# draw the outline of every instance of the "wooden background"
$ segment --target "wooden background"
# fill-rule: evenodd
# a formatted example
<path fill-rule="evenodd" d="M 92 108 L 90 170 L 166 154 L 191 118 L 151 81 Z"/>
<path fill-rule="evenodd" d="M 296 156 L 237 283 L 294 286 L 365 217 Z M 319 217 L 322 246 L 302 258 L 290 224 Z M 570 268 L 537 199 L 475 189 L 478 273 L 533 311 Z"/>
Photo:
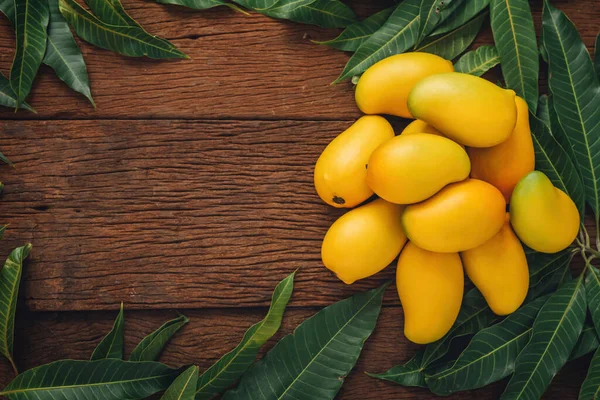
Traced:
<path fill-rule="evenodd" d="M 127 349 L 180 310 L 192 320 L 169 346 L 162 361 L 174 365 L 195 363 L 204 369 L 237 344 L 246 329 L 264 316 L 275 283 L 299 267 L 294 294 L 278 337 L 288 333 L 305 318 L 328 304 L 394 277 L 393 267 L 350 288 L 335 278 L 320 264 L 320 243 L 324 233 L 340 212 L 323 205 L 312 187 L 312 166 L 327 143 L 361 115 L 354 104 L 352 84 L 330 85 L 342 69 L 349 55 L 309 42 L 334 37 L 337 31 L 269 19 L 259 15 L 246 16 L 224 8 L 198 12 L 137 0 L 123 0 L 129 13 L 151 32 L 167 38 L 191 57 L 190 61 L 158 61 L 126 58 L 82 43 L 98 109 L 93 109 L 84 98 L 70 91 L 44 66 L 29 101 L 39 114 L 0 110 L 0 149 L 17 164 L 15 169 L 0 167 L 0 179 L 7 185 L 0 203 L 0 220 L 11 224 L 0 246 L 2 258 L 14 247 L 32 241 L 33 253 L 25 268 L 16 339 L 16 362 L 22 369 L 61 358 L 88 358 L 96 343 L 109 330 L 121 300 L 126 304 Z M 402 335 L 402 313 L 394 290 L 390 287 L 376 331 L 366 345 L 362 357 L 340 393 L 339 399 L 428 399 L 433 396 L 424 389 L 400 387 L 367 377 L 362 371 L 379 372 L 409 359 L 416 349 Z M 599 0 L 554 0 L 576 24 L 590 50 L 600 27 Z M 545 399 L 575 399 L 589 361 L 589 357 L 569 364 L 555 379 Z M 0 69 L 7 75 L 13 55 L 14 36 L 7 21 L 0 20 Z M 481 390 L 454 396 L 461 399 L 494 399 L 502 392 L 503 382 Z M 386 1 L 351 1 L 351 6 L 363 16 L 389 5 Z M 536 26 L 540 26 L 541 0 L 532 1 Z M 492 42 L 488 26 L 475 45 Z M 0 379 L 5 384 L 12 376 L 3 364 Z"/>

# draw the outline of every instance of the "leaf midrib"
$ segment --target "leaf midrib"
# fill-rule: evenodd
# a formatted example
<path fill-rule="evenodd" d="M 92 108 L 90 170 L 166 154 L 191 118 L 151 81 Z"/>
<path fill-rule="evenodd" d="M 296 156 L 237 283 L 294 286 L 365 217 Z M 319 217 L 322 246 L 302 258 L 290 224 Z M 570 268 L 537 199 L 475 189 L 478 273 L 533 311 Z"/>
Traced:
<path fill-rule="evenodd" d="M 196 369 L 192 369 L 192 373 L 189 376 L 183 387 L 183 389 L 179 394 L 177 398 L 179 400 L 181 400 L 182 399 L 186 389 L 188 386 L 193 377 L 196 372 Z"/>
<path fill-rule="evenodd" d="M 499 56 L 495 56 L 487 61 L 486 61 L 479 64 L 475 67 L 474 68 L 467 71 L 468 74 L 472 74 L 474 72 L 479 70 L 483 70 L 487 65 L 493 64 L 497 64 L 499 61 L 500 57 Z"/>
<path fill-rule="evenodd" d="M 2 336 L 1 340 L 3 349 L 7 358 L 12 359 L 11 349 L 8 348 L 8 326 L 10 319 L 10 313 L 11 309 L 14 305 L 15 292 L 18 286 L 16 282 L 21 279 L 14 279 L 12 287 L 10 293 L 11 304 L 9 306 L 9 310 L 5 313 L 4 318 L 4 332 L 2 332 Z M 7 270 L 12 267 L 11 263 L 17 267 L 17 273 L 18 275 L 21 268 L 22 262 L 21 258 L 19 263 L 12 261 L 9 256 L 4 266 Z"/>
<path fill-rule="evenodd" d="M 510 8 L 509 0 L 504 0 L 506 7 L 512 35 L 513 37 L 514 47 L 516 55 L 517 66 L 519 71 L 519 78 L 523 95 L 524 97 L 526 92 L 525 87 L 524 76 L 522 68 L 519 47 L 518 42 L 516 36 L 515 26 L 514 24 L 512 12 Z"/>
<path fill-rule="evenodd" d="M 449 32 L 431 42 L 426 44 L 422 47 L 415 49 L 416 53 L 418 51 L 422 51 L 427 48 L 436 44 L 443 40 L 460 32 L 464 29 L 470 28 L 471 24 L 481 18 L 488 14 L 484 12 L 481 16 L 477 17 L 465 24 L 461 26 L 456 29 Z"/>

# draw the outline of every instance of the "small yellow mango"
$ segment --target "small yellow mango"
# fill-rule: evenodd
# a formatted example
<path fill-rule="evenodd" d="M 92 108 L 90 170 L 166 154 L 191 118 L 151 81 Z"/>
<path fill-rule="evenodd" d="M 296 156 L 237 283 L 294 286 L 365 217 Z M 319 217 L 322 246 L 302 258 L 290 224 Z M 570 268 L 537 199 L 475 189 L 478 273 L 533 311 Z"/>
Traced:
<path fill-rule="evenodd" d="M 516 186 L 511 197 L 510 206 L 511 223 L 515 232 L 522 242 L 534 250 L 545 253 L 556 253 L 568 247 L 575 239 L 578 233 L 580 224 L 580 215 L 575 204 L 567 194 L 554 186 L 547 176 L 539 171 L 534 171 L 525 176 Z"/>
<path fill-rule="evenodd" d="M 506 141 L 493 147 L 485 148 L 469 148 L 468 152 L 472 164 L 471 177 L 483 180 L 492 184 L 502 192 L 508 203 L 515 185 L 526 175 L 535 169 L 535 156 L 529 121 L 529 113 L 527 104 L 521 97 L 516 97 L 517 113 L 517 122 L 513 132 Z"/>
<path fill-rule="evenodd" d="M 364 116 L 359 119 L 350 127 L 334 139 L 325 149 L 320 156 L 315 166 L 314 175 L 314 184 L 318 194 L 327 204 L 339 208 L 351 208 L 363 202 L 373 195 L 373 191 L 368 186 L 366 180 L 367 171 L 366 167 L 371 154 L 378 146 L 394 137 L 394 130 L 388 121 L 380 116 Z"/>
<path fill-rule="evenodd" d="M 398 255 L 406 242 L 406 237 L 401 225 L 401 217 L 404 207 L 378 199 L 348 212 L 335 221 L 326 234 L 322 244 L 322 261 L 327 268 L 337 274 L 340 279 L 347 284 L 351 284 L 357 280 L 365 278 L 375 274 L 390 264 Z"/>
<path fill-rule="evenodd" d="M 425 344 L 433 342 L 443 337 L 450 329 L 456 320 L 461 306 L 464 287 L 464 275 L 460 257 L 457 253 L 435 253 L 420 248 L 409 241 L 399 257 L 396 277 L 397 289 L 403 309 L 405 318 L 404 331 L 406 338 L 417 344 Z"/>
<path fill-rule="evenodd" d="M 526 298 L 529 285 L 529 274 L 526 256 L 522 245 L 510 226 L 509 217 L 507 213 L 505 224 L 499 232 L 484 244 L 461 253 L 464 269 L 470 279 L 483 295 L 493 312 L 498 315 L 507 315 L 517 310 Z"/>
<path fill-rule="evenodd" d="M 419 133 L 427 133 L 446 137 L 443 134 L 432 126 L 420 120 L 415 120 L 406 126 L 406 127 L 401 133 L 401 135 L 409 135 Z"/>
<path fill-rule="evenodd" d="M 470 162 L 466 151 L 458 144 L 444 137 L 425 133 L 397 136 L 378 147 L 372 154 L 368 162 L 367 175 L 367 185 L 380 197 L 397 204 L 410 204 L 422 201 L 432 196 L 449 183 L 460 181 L 468 177 L 470 170 Z"/>
<path fill-rule="evenodd" d="M 449 138 L 463 145 L 474 147 L 490 147 L 502 143 L 508 138 L 515 128 L 517 113 L 515 102 L 515 92 L 511 90 L 505 90 L 482 78 L 462 73 L 451 72 L 429 76 L 418 82 L 411 91 L 408 97 L 408 108 L 413 116 L 433 126 Z"/>
<path fill-rule="evenodd" d="M 468 250 L 477 247 L 493 237 L 502 227 L 504 222 L 506 203 L 501 193 L 493 186 L 486 182 L 474 179 L 468 179 L 461 182 L 450 184 L 428 200 L 408 206 L 404 212 L 402 218 L 405 233 L 410 240 L 418 246 L 429 251 L 454 253 Z"/>
<path fill-rule="evenodd" d="M 453 72 L 454 68 L 451 62 L 433 54 L 417 52 L 410 52 L 389 57 L 378 62 L 366 70 L 357 83 L 355 94 L 355 100 L 360 110 L 366 114 L 387 114 L 407 118 L 412 118 L 407 106 L 407 100 L 408 94 L 415 84 L 423 78 L 430 75 L 445 72 Z"/>

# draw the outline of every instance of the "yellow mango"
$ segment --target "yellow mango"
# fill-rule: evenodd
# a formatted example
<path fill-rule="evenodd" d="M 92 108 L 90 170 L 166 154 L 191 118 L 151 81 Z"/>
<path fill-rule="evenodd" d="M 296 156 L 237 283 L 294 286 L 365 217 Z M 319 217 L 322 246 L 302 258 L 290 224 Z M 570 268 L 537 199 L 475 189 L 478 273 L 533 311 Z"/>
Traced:
<path fill-rule="evenodd" d="M 535 156 L 529 121 L 529 113 L 527 103 L 517 95 L 516 99 L 517 113 L 517 122 L 514 130 L 507 140 L 500 144 L 489 148 L 469 148 L 468 153 L 472 162 L 471 177 L 483 180 L 492 184 L 502 192 L 508 203 L 515 185 L 526 175 L 535 169 Z"/>
<path fill-rule="evenodd" d="M 528 291 L 529 283 L 529 274 L 527 261 L 523 247 L 510 226 L 509 216 L 507 213 L 505 223 L 500 231 L 488 241 L 478 247 L 460 253 L 465 271 L 470 279 L 483 295 L 491 309 L 496 315 L 507 315 L 517 310 L 524 301 Z"/>
<path fill-rule="evenodd" d="M 456 320 L 461 306 L 464 287 L 464 275 L 460 257 L 457 253 L 435 253 L 420 248 L 409 241 L 399 257 L 396 276 L 397 288 L 404 314 L 404 332 L 407 339 L 418 344 L 425 344 L 433 342 L 443 337 L 450 329 Z"/>
<path fill-rule="evenodd" d="M 324 150 L 316 163 L 314 173 L 314 184 L 318 194 L 327 204 L 339 208 L 351 208 L 363 202 L 373 195 L 373 191 L 368 186 L 366 180 L 367 171 L 366 166 L 371 154 L 378 146 L 394 137 L 394 130 L 388 121 L 380 116 L 364 116 L 356 121 L 353 125 L 336 137 Z"/>
<path fill-rule="evenodd" d="M 547 176 L 539 171 L 534 171 L 525 176 L 516 186 L 513 192 L 510 203 L 511 224 L 518 237 L 529 247 L 539 252 L 548 253 L 556 253 L 568 247 L 575 239 L 578 233 L 580 224 L 580 215 L 575 204 L 567 194 L 554 186 Z"/>
<path fill-rule="evenodd" d="M 398 255 L 406 242 L 406 237 L 401 225 L 401 217 L 404 207 L 387 202 L 381 198 L 373 201 L 348 212 L 335 221 L 326 234 L 322 244 L 321 252 L 323 264 L 337 275 L 345 284 L 351 284 L 357 280 L 371 276 L 388 266 Z"/>
<path fill-rule="evenodd" d="M 441 136 L 445 136 L 440 132 L 432 126 L 420 120 L 415 120 L 406 126 L 406 127 L 401 133 L 401 135 L 407 135 L 419 133 L 427 133 L 436 135 Z"/>
<path fill-rule="evenodd" d="M 387 114 L 407 118 L 412 118 L 407 106 L 407 100 L 408 94 L 415 84 L 423 78 L 429 75 L 454 71 L 453 63 L 433 54 L 417 52 L 411 52 L 388 57 L 378 62 L 366 70 L 357 83 L 355 94 L 355 99 L 358 107 L 364 114 Z"/>
<path fill-rule="evenodd" d="M 378 147 L 372 154 L 368 162 L 367 175 L 367 182 L 370 188 L 380 197 L 397 204 L 410 204 L 422 201 L 432 196 L 449 183 L 460 181 L 468 177 L 470 170 L 470 162 L 466 151 L 458 144 L 444 137 L 424 133 L 397 136 Z"/>
<path fill-rule="evenodd" d="M 460 252 L 477 247 L 493 237 L 502 227 L 504 222 L 506 204 L 501 192 L 489 183 L 471 178 L 461 182 L 450 184 L 428 200 L 408 206 L 404 212 L 402 218 L 404 230 L 409 240 L 424 249 L 437 252 Z"/>
<path fill-rule="evenodd" d="M 429 76 L 418 82 L 411 91 L 408 97 L 408 108 L 413 116 L 433 126 L 440 131 L 447 137 L 461 144 L 472 147 L 490 147 L 504 142 L 511 134 L 515 128 L 517 113 L 515 102 L 515 92 L 511 90 L 505 90 L 482 78 L 462 73 L 451 72 Z"/>

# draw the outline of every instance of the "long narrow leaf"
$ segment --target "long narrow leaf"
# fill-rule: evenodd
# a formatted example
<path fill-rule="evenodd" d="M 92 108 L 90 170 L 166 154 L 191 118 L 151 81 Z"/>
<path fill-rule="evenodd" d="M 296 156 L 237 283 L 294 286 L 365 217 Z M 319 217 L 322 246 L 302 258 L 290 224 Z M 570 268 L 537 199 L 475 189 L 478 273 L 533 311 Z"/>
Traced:
<path fill-rule="evenodd" d="M 444 14 L 448 11 L 452 11 L 449 15 L 441 17 L 446 21 L 439 25 L 430 35 L 440 35 L 451 31 L 463 25 L 472 19 L 489 5 L 490 0 L 467 0 L 459 4 L 459 6 L 455 8 L 452 6 L 441 12 Z M 456 4 L 456 1 L 452 4 Z"/>
<path fill-rule="evenodd" d="M 123 303 L 121 303 L 120 310 L 118 315 L 111 330 L 102 340 L 95 349 L 91 357 L 91 361 L 103 359 L 123 359 L 124 355 L 124 312 Z"/>
<path fill-rule="evenodd" d="M 442 19 L 442 11 L 452 5 L 453 0 L 421 0 L 419 16 L 420 20 L 419 32 L 417 38 L 416 45 L 420 44 L 426 36 L 427 36 L 438 26 Z"/>
<path fill-rule="evenodd" d="M 294 333 L 283 338 L 262 360 L 255 364 L 245 373 L 236 389 L 225 393 L 223 400 L 239 399 L 292 398 L 304 398 L 328 400 L 334 398 L 341 387 L 346 376 L 354 366 L 361 352 L 364 343 L 373 331 L 379 314 L 386 285 L 379 288 L 362 293 L 327 307 L 298 326 Z"/>
<path fill-rule="evenodd" d="M 275 289 L 273 294 L 270 308 L 266 316 L 263 320 L 249 328 L 242 340 L 235 349 L 225 355 L 200 376 L 196 393 L 196 399 L 209 399 L 222 392 L 233 384 L 250 366 L 254 361 L 262 345 L 274 335 L 279 329 L 285 309 L 292 295 L 295 274 L 291 274 L 279 283 Z"/>
<path fill-rule="evenodd" d="M 10 85 L 9 80 L 5 76 L 0 73 L 0 106 L 4 106 L 9 107 L 13 109 L 17 107 L 17 97 Z M 24 102 L 19 107 L 30 111 L 35 112 L 28 104 Z"/>
<path fill-rule="evenodd" d="M 195 397 L 195 392 L 197 384 L 199 369 L 195 366 L 190 367 L 177 377 L 161 398 L 161 400 L 193 400 Z"/>
<path fill-rule="evenodd" d="M 576 344 L 569 357 L 569 361 L 574 360 L 590 353 L 594 351 L 599 347 L 600 343 L 597 333 L 593 324 L 589 324 L 585 323 L 584 326 Z"/>
<path fill-rule="evenodd" d="M 240 8 L 233 4 L 227 2 L 223 0 L 154 0 L 158 3 L 164 4 L 177 5 L 194 9 L 201 10 L 208 9 L 220 6 L 225 6 L 237 11 L 244 13 Z"/>
<path fill-rule="evenodd" d="M 491 24 L 495 43 L 501 59 L 501 68 L 508 87 L 516 91 L 516 93 L 527 101 L 530 111 L 535 113 L 538 101 L 538 90 L 539 56 L 533 19 L 528 0 L 492 0 L 490 4 L 491 16 Z"/>
<path fill-rule="evenodd" d="M 31 243 L 14 249 L 7 259 L 0 273 L 0 354 L 7 358 L 16 372 L 17 370 L 12 357 L 14 338 L 14 326 L 15 314 L 18 297 L 19 287 L 21 280 L 23 263 L 29 254 L 32 248 Z"/>
<path fill-rule="evenodd" d="M 46 49 L 47 35 L 47 28 L 49 21 L 49 12 L 48 5 L 46 0 L 15 0 L 16 51 L 10 74 L 10 84 L 16 96 L 17 103 L 17 107 L 21 105 L 29 93 L 40 65 L 42 62 Z"/>
<path fill-rule="evenodd" d="M 69 400 L 95 399 L 110 400 L 125 400 L 142 399 L 167 388 L 179 374 L 179 370 L 172 369 L 162 364 L 151 362 L 140 363 L 111 359 L 94 361 L 85 361 L 63 360 L 31 369 L 16 377 L 0 394 L 11 400 L 50 400 L 54 399 Z"/>
<path fill-rule="evenodd" d="M 550 383 L 554 376 L 567 361 L 575 345 L 582 330 L 586 312 L 585 288 L 582 279 L 577 279 L 566 283 L 555 292 L 541 309 L 533 325 L 533 330 L 531 339 L 517 358 L 515 371 L 505 391 L 501 397 L 502 400 L 515 399 L 539 399 Z"/>
<path fill-rule="evenodd" d="M 0 0 L 0 12 L 2 12 L 14 25 L 15 13 L 15 4 L 14 0 Z"/>
<path fill-rule="evenodd" d="M 600 271 L 593 266 L 589 265 L 587 270 L 585 283 L 587 302 L 588 308 L 592 317 L 592 320 L 596 329 L 597 334 L 600 335 Z"/>
<path fill-rule="evenodd" d="M 424 352 L 420 351 L 412 358 L 404 364 L 395 366 L 383 373 L 376 374 L 368 373 L 369 376 L 379 379 L 390 381 L 403 386 L 427 387 L 425 380 L 425 376 L 424 372 L 425 368 L 422 361 Z"/>
<path fill-rule="evenodd" d="M 549 86 L 553 96 L 553 102 L 559 122 L 574 153 L 575 161 L 583 181 L 587 203 L 591 206 L 596 218 L 596 226 L 600 217 L 600 112 L 600 85 L 588 52 L 572 22 L 559 10 L 550 5 L 547 0 L 544 3 L 542 23 L 544 46 L 548 52 L 549 70 Z"/>
<path fill-rule="evenodd" d="M 530 278 L 530 285 L 525 302 L 533 300 L 542 295 L 556 290 L 559 285 L 559 276 L 565 269 L 569 269 L 569 263 L 574 255 L 567 250 L 552 254 L 540 253 L 528 248 L 525 250 L 528 263 Z"/>
<path fill-rule="evenodd" d="M 456 72 L 460 72 L 478 76 L 482 75 L 489 70 L 500 63 L 500 59 L 497 50 L 494 46 L 481 46 L 476 49 L 465 54 L 455 63 L 454 67 Z"/>
<path fill-rule="evenodd" d="M 595 70 L 599 80 L 600 80 L 600 34 L 598 34 L 596 38 L 595 44 L 594 57 L 594 64 Z"/>
<path fill-rule="evenodd" d="M 0 227 L 0 240 L 2 240 L 7 229 L 8 225 L 4 225 Z M 3 184 L 0 183 L 0 187 L 1 185 L 3 190 Z M 1 190 L 0 192 L 1 194 Z"/>
<path fill-rule="evenodd" d="M 591 362 L 585 381 L 584 381 L 579 394 L 579 400 L 596 400 L 600 399 L 600 349 L 598 349 L 592 358 Z"/>
<path fill-rule="evenodd" d="M 546 125 L 550 134 L 552 134 L 551 127 L 551 121 L 550 110 L 549 99 L 547 95 L 540 95 L 538 103 L 538 106 L 536 115 L 538 119 Z"/>
<path fill-rule="evenodd" d="M 186 324 L 190 321 L 183 314 L 179 317 L 167 322 L 155 331 L 141 340 L 139 344 L 135 347 L 130 356 L 130 361 L 157 361 L 164 348 L 174 334 Z"/>
<path fill-rule="evenodd" d="M 381 28 L 375 32 L 372 36 L 361 45 L 350 59 L 341 74 L 334 83 L 336 83 L 353 76 L 358 75 L 377 62 L 389 56 L 401 53 L 407 50 L 415 44 L 418 35 L 419 23 L 420 0 L 406 0 L 399 4 L 392 14 Z"/>
<path fill-rule="evenodd" d="M 86 0 L 86 3 L 94 15 L 103 22 L 110 25 L 123 26 L 135 26 L 141 28 L 141 26 L 127 13 L 119 0 Z"/>

